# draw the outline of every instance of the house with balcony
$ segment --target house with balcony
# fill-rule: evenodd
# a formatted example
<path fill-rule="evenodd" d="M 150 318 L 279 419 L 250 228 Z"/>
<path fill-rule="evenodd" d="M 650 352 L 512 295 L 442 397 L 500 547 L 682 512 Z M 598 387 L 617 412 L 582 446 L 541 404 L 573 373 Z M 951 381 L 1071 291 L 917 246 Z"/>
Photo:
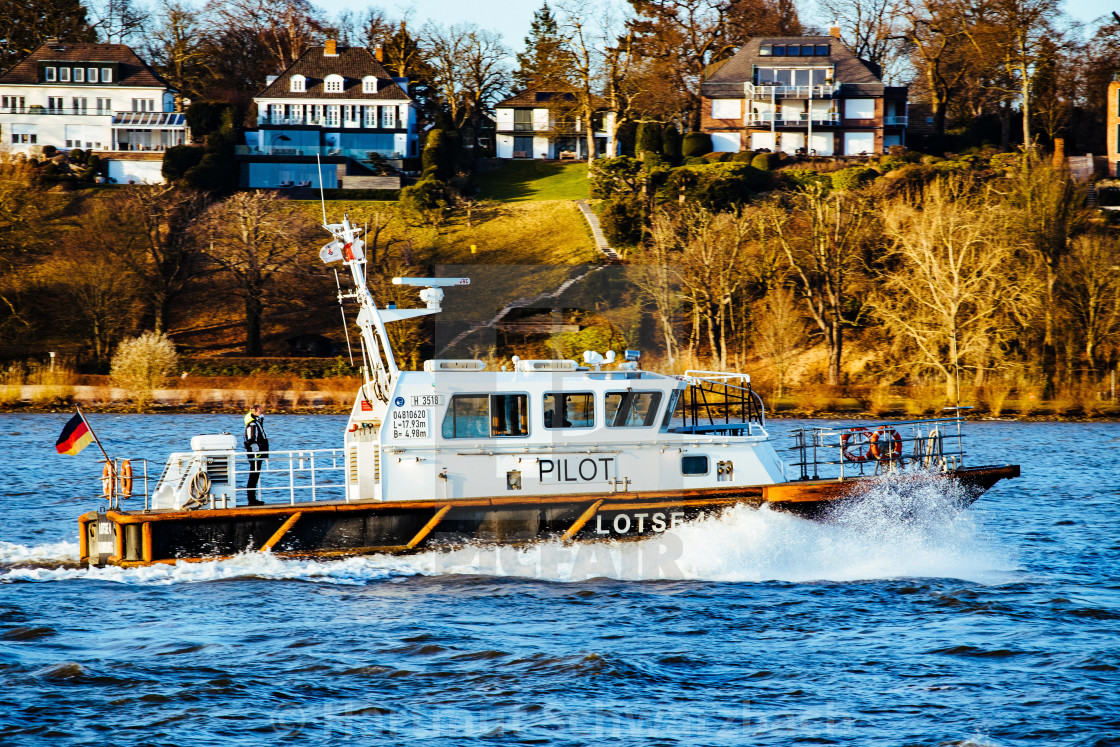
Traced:
<path fill-rule="evenodd" d="M 574 90 L 538 87 L 527 90 L 495 105 L 495 129 L 496 157 L 506 159 L 566 159 L 585 160 L 587 156 L 586 122 L 577 112 L 577 98 Z M 605 99 L 596 97 L 596 114 L 589 125 L 593 128 L 596 158 L 617 155 L 617 145 L 614 138 L 616 113 L 611 111 Z"/>
<path fill-rule="evenodd" d="M 384 175 L 386 169 L 400 169 L 404 159 L 418 156 L 417 110 L 414 100 L 408 95 L 408 79 L 391 77 L 381 64 L 380 49 L 341 46 L 331 39 L 322 46 L 309 48 L 282 74 L 270 77 L 264 90 L 254 99 L 258 114 L 258 129 L 246 133 L 246 145 L 237 149 L 243 188 L 320 187 L 320 172 L 324 188 L 381 188 L 399 186 L 399 178 Z"/>
<path fill-rule="evenodd" d="M 51 38 L 30 53 L 27 57 L 0 76 L 0 140 L 8 152 L 36 155 L 49 144 L 64 152 L 76 148 L 97 152 L 107 164 L 109 178 L 116 182 L 161 182 L 162 150 L 185 143 L 189 135 L 184 114 L 175 111 L 175 92 L 161 79 L 125 44 L 63 43 Z"/>
<path fill-rule="evenodd" d="M 854 156 L 884 153 L 893 145 L 905 145 L 908 116 L 907 88 L 884 86 L 877 66 L 856 57 L 839 39 L 839 29 L 833 28 L 829 37 L 755 37 L 734 55 L 709 73 L 701 85 L 702 106 L 701 129 L 711 135 L 715 151 L 765 150 L 826 156 L 841 155 Z"/>

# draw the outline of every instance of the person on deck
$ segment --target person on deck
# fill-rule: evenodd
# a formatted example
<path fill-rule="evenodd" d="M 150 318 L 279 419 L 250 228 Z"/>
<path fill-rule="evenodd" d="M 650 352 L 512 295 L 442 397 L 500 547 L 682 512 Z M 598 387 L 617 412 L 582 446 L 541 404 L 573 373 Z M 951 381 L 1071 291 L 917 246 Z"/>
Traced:
<path fill-rule="evenodd" d="M 247 505 L 263 505 L 263 501 L 257 499 L 257 489 L 264 460 L 268 458 L 269 444 L 263 423 L 263 407 L 255 403 L 244 418 L 245 425 L 244 448 L 248 452 L 249 470 L 249 476 L 247 486 Z"/>

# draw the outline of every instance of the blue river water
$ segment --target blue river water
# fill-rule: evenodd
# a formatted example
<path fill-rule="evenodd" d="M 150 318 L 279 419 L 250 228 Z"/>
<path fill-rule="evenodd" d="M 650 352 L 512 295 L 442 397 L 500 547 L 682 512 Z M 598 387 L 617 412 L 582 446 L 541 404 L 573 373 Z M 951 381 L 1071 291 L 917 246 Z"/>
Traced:
<path fill-rule="evenodd" d="M 0 537 L 0 745 L 204 745 L 495 744 L 524 745 L 1120 745 L 1120 484 L 1120 424 L 979 422 L 969 425 L 969 464 L 1021 463 L 1023 478 L 1001 483 L 964 512 L 933 486 L 919 486 L 902 497 L 890 487 L 826 525 L 763 509 L 744 509 L 640 543 L 564 547 L 552 543 L 524 550 L 467 549 L 401 558 L 373 557 L 317 562 L 253 555 L 215 562 L 133 569 L 77 567 L 76 517 L 94 506 L 100 472 L 95 445 L 76 457 L 56 456 L 52 445 L 69 415 L 0 415 L 3 527 Z M 100 437 L 115 454 L 160 459 L 170 450 L 186 450 L 190 434 L 238 430 L 237 416 L 92 415 Z M 285 449 L 339 446 L 344 417 L 269 416 L 272 446 Z M 779 438 L 798 422 L 773 420 L 771 430 Z"/>

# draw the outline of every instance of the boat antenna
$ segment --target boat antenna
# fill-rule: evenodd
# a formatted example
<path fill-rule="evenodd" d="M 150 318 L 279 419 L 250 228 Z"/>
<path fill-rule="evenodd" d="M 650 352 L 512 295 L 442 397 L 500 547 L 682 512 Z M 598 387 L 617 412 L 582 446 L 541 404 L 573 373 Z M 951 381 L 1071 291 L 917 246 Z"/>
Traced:
<path fill-rule="evenodd" d="M 319 153 L 316 153 L 316 157 L 320 188 L 321 202 L 323 217 L 323 225 L 327 226 L 327 215 L 325 203 L 325 193 L 321 166 L 321 162 Z"/>
<path fill-rule="evenodd" d="M 336 283 L 336 287 L 338 291 L 338 298 L 340 306 L 340 312 L 342 316 L 344 332 L 346 339 L 350 364 L 353 368 L 354 363 L 351 343 L 348 330 L 348 326 L 345 314 L 345 308 L 343 304 L 341 286 L 338 272 L 335 268 L 334 273 Z"/>

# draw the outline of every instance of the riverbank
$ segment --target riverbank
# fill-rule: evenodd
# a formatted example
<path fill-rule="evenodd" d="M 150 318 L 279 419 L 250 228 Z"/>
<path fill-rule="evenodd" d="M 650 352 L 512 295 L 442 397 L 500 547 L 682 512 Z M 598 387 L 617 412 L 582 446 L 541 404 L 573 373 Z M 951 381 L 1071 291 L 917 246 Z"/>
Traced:
<path fill-rule="evenodd" d="M 177 413 L 210 414 L 243 413 L 253 404 L 260 403 L 270 412 L 293 414 L 345 414 L 350 411 L 359 383 L 358 379 L 339 378 L 307 381 L 301 388 L 296 382 L 277 380 L 282 386 L 269 386 L 271 380 L 245 379 L 238 386 L 206 387 L 192 381 L 191 385 L 155 390 L 151 401 L 140 412 L 173 414 Z M 768 419 L 797 418 L 865 420 L 908 420 L 945 415 L 940 400 L 909 399 L 898 394 L 889 401 L 857 396 L 788 395 L 780 399 L 764 397 Z M 90 413 L 129 413 L 138 411 L 127 392 L 119 388 L 101 385 L 11 385 L 0 388 L 0 413 L 46 413 L 71 411 L 77 406 Z M 1065 397 L 1051 400 L 1005 399 L 997 409 L 981 399 L 967 414 L 970 419 L 1039 422 L 1120 421 L 1120 402 L 1109 400 L 1089 401 Z"/>

